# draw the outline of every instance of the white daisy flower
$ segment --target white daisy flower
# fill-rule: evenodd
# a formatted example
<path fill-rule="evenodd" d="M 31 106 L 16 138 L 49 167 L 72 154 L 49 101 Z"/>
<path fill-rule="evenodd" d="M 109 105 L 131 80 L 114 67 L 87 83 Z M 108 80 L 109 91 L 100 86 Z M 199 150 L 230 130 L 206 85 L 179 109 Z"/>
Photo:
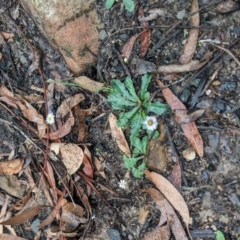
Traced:
<path fill-rule="evenodd" d="M 53 114 L 54 113 L 49 113 L 46 118 L 46 123 L 51 125 L 52 124 L 55 122 L 55 118 Z"/>
<path fill-rule="evenodd" d="M 120 182 L 118 182 L 119 187 L 123 189 L 126 189 L 128 184 L 127 183 L 125 180 L 120 180 Z"/>
<path fill-rule="evenodd" d="M 157 118 L 154 116 L 148 116 L 143 123 L 144 124 L 146 125 L 146 129 L 150 131 L 154 131 L 157 127 L 158 125 Z"/>

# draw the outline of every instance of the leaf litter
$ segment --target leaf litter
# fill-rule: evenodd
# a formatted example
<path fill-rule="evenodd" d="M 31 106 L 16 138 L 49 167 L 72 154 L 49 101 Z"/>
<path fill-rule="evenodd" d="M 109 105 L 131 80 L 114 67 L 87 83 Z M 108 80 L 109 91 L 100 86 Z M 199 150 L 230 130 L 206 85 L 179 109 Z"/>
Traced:
<path fill-rule="evenodd" d="M 180 193 L 178 191 L 169 181 L 159 174 L 145 170 L 144 172 L 146 175 L 154 184 L 165 197 L 178 212 L 181 216 L 183 220 L 186 225 L 187 230 L 190 236 L 189 230 L 189 226 L 190 220 L 189 211 L 184 199 Z"/>
<path fill-rule="evenodd" d="M 147 192 L 152 198 L 161 212 L 161 217 L 159 223 L 157 227 L 154 231 L 146 233 L 144 237 L 145 240 L 156 239 L 160 239 L 165 240 L 170 239 L 170 231 L 169 229 L 170 227 L 176 240 L 186 240 L 188 239 L 179 219 L 176 214 L 172 206 L 171 205 L 167 200 L 158 190 L 151 188 L 148 189 L 145 189 L 144 192 Z M 163 226 L 166 222 L 167 224 Z"/>
<path fill-rule="evenodd" d="M 201 136 L 196 126 L 195 122 L 188 122 L 180 125 L 186 137 L 189 141 L 200 157 L 203 157 L 204 152 L 203 145 L 203 141 Z M 164 84 L 159 80 L 156 80 L 160 88 L 162 89 L 163 95 L 172 110 L 178 110 L 176 111 L 182 110 L 186 110 L 186 108 L 184 104 L 175 96 L 169 88 L 165 88 Z M 187 115 L 185 111 L 185 115 L 187 119 Z"/>
<path fill-rule="evenodd" d="M 111 130 L 113 138 L 116 142 L 120 150 L 129 157 L 131 157 L 131 153 L 130 149 L 123 132 L 122 128 L 118 126 L 117 122 L 117 118 L 112 114 L 110 114 L 109 119 L 109 123 Z"/>
<path fill-rule="evenodd" d="M 77 171 L 79 169 L 83 162 L 84 154 L 82 149 L 75 144 L 69 143 L 70 144 L 56 143 L 52 143 L 50 147 L 50 150 L 54 151 L 57 155 L 60 154 L 61 154 L 61 158 L 69 174 L 71 175 Z"/>

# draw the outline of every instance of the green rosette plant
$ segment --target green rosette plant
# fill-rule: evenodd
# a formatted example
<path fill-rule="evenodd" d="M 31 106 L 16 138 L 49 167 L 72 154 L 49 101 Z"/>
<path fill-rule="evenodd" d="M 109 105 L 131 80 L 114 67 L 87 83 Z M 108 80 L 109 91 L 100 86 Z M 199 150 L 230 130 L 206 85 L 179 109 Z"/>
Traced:
<path fill-rule="evenodd" d="M 150 102 L 150 94 L 148 91 L 148 87 L 152 77 L 150 74 L 144 74 L 141 79 L 141 86 L 137 95 L 133 82 L 130 77 L 126 77 L 125 81 L 123 82 L 118 79 L 113 79 L 111 82 L 111 86 L 109 90 L 108 100 L 111 104 L 113 110 L 119 110 L 120 112 L 118 120 L 118 126 L 122 127 L 123 129 L 130 128 L 130 141 L 132 152 L 131 159 L 125 155 L 123 157 L 124 164 L 126 168 L 131 169 L 133 174 L 136 178 L 140 178 L 143 174 L 143 170 L 147 169 L 146 162 L 146 158 L 148 146 L 149 141 L 151 137 L 156 138 L 158 134 L 157 128 L 158 124 L 156 116 L 148 116 L 151 114 L 162 115 L 165 111 L 167 109 L 167 105 L 160 102 Z"/>

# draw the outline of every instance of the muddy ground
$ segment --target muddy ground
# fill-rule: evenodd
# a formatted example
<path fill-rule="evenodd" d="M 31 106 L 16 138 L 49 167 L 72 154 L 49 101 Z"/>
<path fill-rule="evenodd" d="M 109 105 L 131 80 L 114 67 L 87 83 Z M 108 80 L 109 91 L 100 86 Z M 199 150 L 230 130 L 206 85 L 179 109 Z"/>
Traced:
<path fill-rule="evenodd" d="M 197 76 L 192 78 L 198 71 L 179 74 L 176 80 L 164 81 L 187 107 L 193 109 L 202 108 L 206 109 L 204 114 L 196 123 L 204 142 L 204 156 L 201 160 L 197 155 L 192 161 L 186 161 L 181 153 L 190 146 L 179 125 L 175 124 L 172 113 L 165 114 L 161 119 L 166 125 L 170 133 L 164 144 L 169 149 L 174 146 L 181 162 L 183 179 L 181 192 L 189 208 L 191 219 L 190 230 L 194 239 L 215 239 L 215 233 L 218 229 L 224 234 L 226 239 L 238 239 L 240 235 L 240 157 L 239 153 L 240 145 L 240 110 L 239 106 L 240 86 L 240 66 L 228 53 L 224 52 L 219 58 Z M 108 115 L 111 111 L 111 106 L 106 100 L 107 94 L 103 92 L 94 94 L 75 87 L 64 86 L 64 90 L 56 90 L 54 107 L 57 108 L 65 97 L 79 93 L 83 93 L 87 99 L 80 104 L 83 109 L 89 108 L 93 104 L 98 107 L 98 111 L 84 118 L 87 126 L 87 135 L 84 141 L 90 149 L 92 154 L 105 164 L 104 171 L 106 175 L 106 180 L 95 172 L 93 180 L 114 191 L 119 195 L 113 194 L 98 188 L 109 204 L 108 205 L 92 191 L 88 196 L 92 211 L 91 219 L 84 232 L 84 239 L 142 239 L 145 233 L 154 229 L 158 224 L 160 212 L 148 195 L 140 190 L 153 186 L 146 178 L 138 179 L 134 178 L 126 169 L 123 164 L 122 155 L 112 138 L 108 123 Z M 1 4 L 0 25 L 0 31 L 14 33 L 14 38 L 10 41 L 1 42 L 1 52 L 3 57 L 0 61 L 0 83 L 4 84 L 14 92 L 21 91 L 27 94 L 39 93 L 30 86 L 42 88 L 41 76 L 37 70 L 28 75 L 28 69 L 32 60 L 32 53 L 24 37 L 17 27 L 22 28 L 24 34 L 34 47 L 42 51 L 42 67 L 44 79 L 65 79 L 75 77 L 67 67 L 60 53 L 50 45 L 38 30 L 34 23 L 17 2 L 7 1 Z M 137 11 L 130 13 L 125 10 L 121 2 L 116 3 L 110 10 L 105 10 L 103 1 L 97 1 L 96 7 L 101 21 L 100 32 L 101 41 L 96 63 L 83 74 L 94 80 L 110 85 L 111 79 L 116 78 L 123 80 L 126 76 L 126 67 L 134 76 L 134 70 L 123 62 L 120 54 L 122 47 L 132 36 L 141 31 L 137 17 Z M 143 6 L 145 12 L 153 8 L 164 8 L 167 12 L 166 16 L 150 21 L 152 32 L 150 45 L 144 60 L 154 63 L 158 66 L 177 63 L 183 47 L 183 42 L 186 38 L 187 20 L 183 20 L 179 27 L 168 33 L 169 29 L 190 12 L 191 6 L 191 1 L 184 0 L 178 1 L 169 1 L 142 0 L 137 3 Z M 221 46 L 227 47 L 240 37 L 240 10 L 224 13 L 216 12 L 216 4 L 205 8 L 211 1 L 199 0 L 200 9 L 201 25 L 198 47 L 193 59 L 200 59 L 207 50 L 215 50 L 213 58 L 223 51 L 209 43 L 199 43 L 203 39 L 218 40 Z M 0 102 L 0 118 L 12 123 L 12 126 L 0 121 L 0 147 L 1 161 L 6 160 L 8 154 L 15 148 L 15 157 L 24 154 L 18 151 L 22 145 L 26 146 L 26 139 L 30 139 L 44 150 L 44 144 L 28 129 L 23 127 L 19 122 L 20 111 Z M 28 152 L 31 156 L 30 169 L 36 181 L 41 171 L 40 164 L 44 162 L 44 157 L 35 147 Z M 207 82 L 217 68 L 220 68 L 216 78 L 208 88 L 208 92 L 194 100 L 194 96 L 202 80 Z M 15 228 L 18 236 L 32 240 L 36 233 L 26 230 L 26 225 L 22 224 Z M 144 224 L 139 224 L 139 210 L 144 206 L 150 211 Z M 8 193 L 11 197 L 8 208 L 20 200 L 6 190 L 0 190 L 3 201 Z M 158 172 L 167 177 L 171 173 L 173 162 L 169 160 L 166 167 Z M 158 86 L 152 81 L 150 91 L 152 95 L 157 91 L 155 98 L 163 99 Z M 77 133 L 71 133 L 62 139 L 63 142 L 77 143 Z M 230 48 L 231 53 L 239 60 L 239 41 Z M 80 178 L 73 175 L 73 180 L 87 191 L 86 183 Z M 132 54 L 139 56 L 140 41 L 136 40 Z M 119 181 L 123 179 L 127 182 L 128 187 L 124 189 L 119 188 Z M 46 239 L 46 231 L 40 228 L 39 239 Z M 163 40 L 170 37 L 160 48 L 156 47 L 158 42 Z M 140 76 L 132 77 L 136 83 L 140 83 Z M 19 179 L 27 181 L 27 176 L 23 174 Z M 44 115 L 44 107 L 38 110 Z M 60 177 L 55 174 L 57 184 Z M 125 131 L 127 140 L 129 132 Z M 76 201 L 80 204 L 76 196 L 74 196 Z"/>

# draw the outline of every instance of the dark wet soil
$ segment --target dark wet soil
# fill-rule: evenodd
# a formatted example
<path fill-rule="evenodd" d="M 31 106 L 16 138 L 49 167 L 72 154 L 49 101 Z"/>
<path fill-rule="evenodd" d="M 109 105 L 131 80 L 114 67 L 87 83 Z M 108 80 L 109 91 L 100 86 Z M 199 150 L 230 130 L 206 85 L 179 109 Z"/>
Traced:
<path fill-rule="evenodd" d="M 240 86 L 240 68 L 234 59 L 225 52 L 216 62 L 212 64 L 196 77 L 192 78 L 197 72 L 180 74 L 175 81 L 164 81 L 190 110 L 200 109 L 206 109 L 205 113 L 196 123 L 204 142 L 204 156 L 202 160 L 197 157 L 190 161 L 186 161 L 181 153 L 190 146 L 183 134 L 181 128 L 174 123 L 172 114 L 165 114 L 162 118 L 170 131 L 171 140 L 167 139 L 165 145 L 171 150 L 171 143 L 175 147 L 182 165 L 183 184 L 181 192 L 189 208 L 191 219 L 190 230 L 194 239 L 215 239 L 215 233 L 218 229 L 223 232 L 226 239 L 238 239 L 240 235 L 240 139 L 240 110 L 239 106 Z M 85 233 L 85 239 L 142 239 L 145 232 L 152 230 L 157 226 L 160 214 L 150 197 L 143 193 L 142 189 L 152 186 L 150 182 L 144 178 L 136 179 L 127 171 L 123 164 L 122 155 L 112 138 L 107 119 L 111 109 L 110 104 L 106 102 L 106 93 L 102 92 L 96 94 L 80 90 L 76 87 L 65 87 L 63 96 L 60 90 L 56 95 L 56 108 L 65 97 L 81 92 L 86 96 L 86 100 L 82 103 L 82 107 L 88 108 L 91 103 L 98 105 L 100 110 L 97 114 L 86 117 L 85 121 L 88 128 L 87 138 L 83 141 L 88 144 L 92 154 L 105 164 L 106 180 L 95 172 L 94 179 L 106 187 L 115 191 L 118 196 L 98 188 L 110 205 L 108 205 L 92 192 L 89 197 L 93 215 Z M 32 58 L 32 53 L 26 41 L 17 26 L 23 29 L 24 34 L 34 47 L 42 51 L 42 68 L 45 79 L 65 79 L 73 76 L 59 52 L 52 47 L 40 33 L 33 22 L 25 12 L 19 7 L 18 2 L 8 1 L 1 5 L 0 30 L 13 33 L 14 37 L 12 41 L 5 41 L 1 43 L 0 48 L 3 57 L 0 61 L 0 82 L 15 91 L 20 90 L 28 94 L 37 93 L 31 86 L 42 87 L 41 77 L 37 70 L 27 75 Z M 97 9 L 101 23 L 99 30 L 101 40 L 97 62 L 84 74 L 94 80 L 110 84 L 112 78 L 124 79 L 127 75 L 126 68 L 134 76 L 134 69 L 123 63 L 120 53 L 123 45 L 134 35 L 140 32 L 137 12 L 130 13 L 125 10 L 121 2 L 116 3 L 111 10 L 105 10 L 103 1 L 97 1 Z M 152 31 L 151 42 L 148 52 L 144 59 L 157 65 L 163 65 L 177 63 L 182 50 L 186 32 L 187 21 L 183 20 L 179 28 L 169 31 L 180 19 L 184 12 L 189 13 L 191 6 L 191 1 L 166 1 L 144 0 L 137 3 L 142 5 L 145 11 L 154 8 L 165 8 L 167 13 L 166 17 L 160 17 L 150 22 Z M 240 36 L 240 17 L 239 10 L 224 14 L 216 12 L 215 5 L 203 8 L 212 1 L 200 0 L 199 5 L 204 9 L 200 12 L 201 20 L 201 27 L 199 40 L 207 39 L 216 40 L 230 44 Z M 11 144 L 18 155 L 18 148 L 25 143 L 26 138 L 22 133 L 34 140 L 44 149 L 44 144 L 37 140 L 34 135 L 19 124 L 18 116 L 22 116 L 22 112 L 14 110 L 12 114 L 8 111 L 11 107 L 1 103 L 0 107 L 1 119 L 6 120 L 19 128 L 22 132 L 0 121 L 0 154 L 11 153 Z M 201 82 L 208 80 L 219 66 L 220 70 L 216 78 L 208 88 L 210 95 L 205 93 L 199 97 L 195 97 Z M 216 49 L 214 57 L 222 51 L 208 43 L 204 44 L 199 43 L 193 59 L 201 59 L 206 51 Z M 145 206 L 150 211 L 146 221 L 143 225 L 138 222 L 140 208 Z M 34 151 L 30 151 L 32 156 L 31 171 L 37 175 L 39 165 L 33 162 L 39 160 Z M 17 231 L 18 235 L 31 240 L 34 233 L 30 233 L 21 225 L 21 230 Z M 171 173 L 173 163 L 170 159 L 166 168 L 158 171 L 166 177 Z M 231 53 L 239 60 L 240 42 L 231 47 Z M 75 133 L 63 138 L 63 142 L 70 142 L 77 143 L 77 137 Z M 138 56 L 140 49 L 140 41 L 136 40 L 132 54 Z M 119 188 L 118 182 L 123 179 L 127 182 L 128 187 L 124 189 Z M 75 182 L 88 191 L 84 181 L 78 178 Z M 152 82 L 150 88 L 151 94 L 160 89 Z M 162 99 L 162 95 L 159 91 L 154 97 Z M 133 77 L 136 83 L 140 83 L 140 77 Z M 7 191 L 1 190 L 2 197 L 6 196 Z M 46 239 L 43 231 L 41 239 Z M 12 203 L 18 201 L 13 197 Z M 157 48 L 159 41 L 162 46 Z M 45 109 L 40 109 L 43 115 Z M 26 179 L 26 175 L 19 178 Z M 168 36 L 168 41 L 163 43 Z M 102 113 L 102 117 L 97 118 Z M 126 135 L 128 140 L 128 131 Z"/>

